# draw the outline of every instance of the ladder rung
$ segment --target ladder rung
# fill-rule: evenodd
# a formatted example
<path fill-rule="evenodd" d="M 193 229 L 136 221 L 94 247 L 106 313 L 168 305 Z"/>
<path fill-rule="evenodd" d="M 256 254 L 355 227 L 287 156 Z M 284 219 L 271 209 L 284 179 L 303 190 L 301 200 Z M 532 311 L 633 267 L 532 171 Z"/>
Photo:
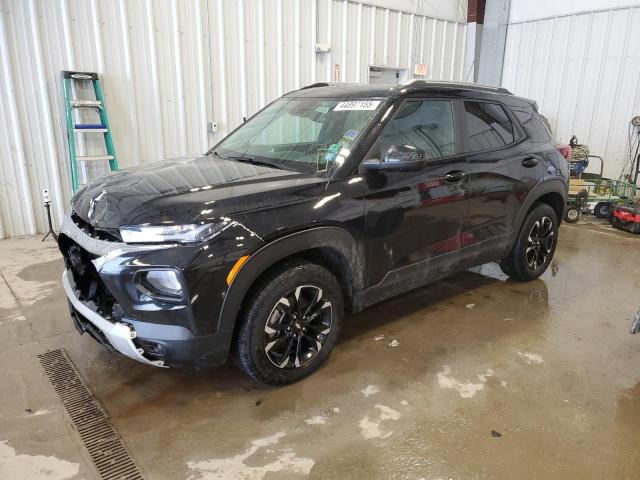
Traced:
<path fill-rule="evenodd" d="M 101 108 L 102 106 L 101 102 L 98 100 L 71 100 L 70 103 L 71 107 L 76 108 Z"/>
<path fill-rule="evenodd" d="M 68 71 L 62 71 L 63 78 L 67 79 L 80 80 L 87 80 L 98 81 L 98 74 L 94 72 L 90 72 Z"/>
<path fill-rule="evenodd" d="M 107 128 L 105 124 L 76 124 L 75 127 L 76 130 L 90 130 L 101 129 L 105 129 Z"/>
<path fill-rule="evenodd" d="M 110 160 L 114 159 L 114 156 L 110 155 L 101 155 L 93 156 L 95 155 L 91 155 L 89 156 L 76 156 L 76 161 L 93 161 Z"/>
<path fill-rule="evenodd" d="M 85 128 L 74 128 L 74 132 L 87 133 L 104 133 L 108 132 L 108 129 L 104 128 L 87 129 Z"/>

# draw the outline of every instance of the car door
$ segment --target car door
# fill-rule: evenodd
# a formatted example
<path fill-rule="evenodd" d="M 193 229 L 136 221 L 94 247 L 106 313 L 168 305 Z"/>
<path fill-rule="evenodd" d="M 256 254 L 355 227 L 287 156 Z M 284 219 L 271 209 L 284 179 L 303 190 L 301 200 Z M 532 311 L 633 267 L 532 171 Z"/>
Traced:
<path fill-rule="evenodd" d="M 461 112 L 464 130 L 464 147 L 469 164 L 469 211 L 464 228 L 463 243 L 464 247 L 476 247 L 480 250 L 486 250 L 488 257 L 497 256 L 495 252 L 504 253 L 502 249 L 508 249 L 510 236 L 513 229 L 516 216 L 528 192 L 545 174 L 545 163 L 525 139 L 525 135 L 515 119 L 506 107 L 497 102 L 470 100 L 464 100 Z"/>
<path fill-rule="evenodd" d="M 461 153 L 461 144 L 456 133 L 456 111 L 453 100 L 445 98 L 407 98 L 399 107 L 363 160 L 375 158 L 382 159 L 391 146 L 401 145 L 423 150 L 427 161 L 422 169 L 417 171 L 390 171 L 370 172 L 365 176 L 364 195 L 368 249 L 368 285 L 375 287 L 369 294 L 387 297 L 401 290 L 426 282 L 435 271 L 433 260 L 457 254 L 462 245 L 462 230 L 467 211 L 467 160 Z"/>

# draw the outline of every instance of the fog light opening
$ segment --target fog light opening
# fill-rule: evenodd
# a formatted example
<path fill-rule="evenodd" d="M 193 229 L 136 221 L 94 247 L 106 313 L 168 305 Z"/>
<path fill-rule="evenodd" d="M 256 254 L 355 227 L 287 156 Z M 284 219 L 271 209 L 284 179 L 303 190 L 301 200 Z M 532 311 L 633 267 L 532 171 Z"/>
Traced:
<path fill-rule="evenodd" d="M 136 342 L 143 351 L 145 357 L 151 360 L 165 360 L 167 356 L 167 351 L 166 347 L 162 344 L 154 341 L 146 340 L 142 340 L 138 339 Z"/>
<path fill-rule="evenodd" d="M 182 278 L 181 274 L 177 270 L 163 269 L 155 269 L 137 272 L 134 281 L 138 290 L 144 294 L 152 298 L 173 302 L 182 300 L 184 297 L 184 292 Z"/>

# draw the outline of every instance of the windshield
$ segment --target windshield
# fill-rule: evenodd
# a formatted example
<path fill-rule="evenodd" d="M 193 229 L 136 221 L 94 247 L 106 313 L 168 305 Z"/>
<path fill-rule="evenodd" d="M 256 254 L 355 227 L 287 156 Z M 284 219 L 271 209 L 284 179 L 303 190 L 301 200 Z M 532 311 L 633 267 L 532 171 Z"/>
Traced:
<path fill-rule="evenodd" d="M 315 173 L 331 170 L 345 161 L 360 135 L 383 102 L 379 100 L 365 100 L 343 101 L 319 98 L 281 98 L 260 112 L 219 144 L 215 149 L 215 154 L 221 157 L 250 162 L 262 163 L 306 173 Z"/>

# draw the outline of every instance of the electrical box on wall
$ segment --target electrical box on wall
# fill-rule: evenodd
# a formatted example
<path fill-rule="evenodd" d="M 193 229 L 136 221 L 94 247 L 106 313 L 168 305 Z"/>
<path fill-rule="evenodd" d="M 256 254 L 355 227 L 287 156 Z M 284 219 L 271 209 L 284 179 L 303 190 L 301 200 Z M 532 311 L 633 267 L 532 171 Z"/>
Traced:
<path fill-rule="evenodd" d="M 325 44 L 317 43 L 315 47 L 315 48 L 316 53 L 327 53 L 331 51 L 331 48 L 329 44 Z"/>

